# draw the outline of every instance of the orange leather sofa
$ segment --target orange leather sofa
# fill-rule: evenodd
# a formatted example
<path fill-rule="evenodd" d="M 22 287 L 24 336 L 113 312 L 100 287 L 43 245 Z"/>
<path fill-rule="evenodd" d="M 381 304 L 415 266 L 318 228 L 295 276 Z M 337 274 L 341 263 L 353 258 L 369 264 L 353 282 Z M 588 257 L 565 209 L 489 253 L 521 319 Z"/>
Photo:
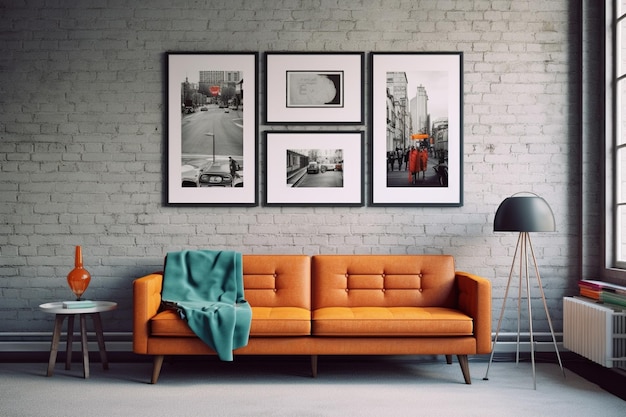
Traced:
<path fill-rule="evenodd" d="M 233 351 L 235 355 L 310 355 L 313 377 L 317 375 L 317 355 L 445 355 L 449 364 L 456 354 L 466 383 L 471 384 L 468 355 L 491 353 L 491 286 L 488 280 L 468 273 L 455 271 L 453 256 L 443 255 L 244 255 L 243 264 L 245 296 L 253 309 L 249 345 Z M 162 273 L 155 273 L 135 280 L 133 284 L 134 315 L 133 332 L 133 349 L 135 353 L 155 356 L 151 383 L 157 382 L 165 355 L 207 355 L 216 353 L 198 338 L 176 312 L 161 306 Z"/>

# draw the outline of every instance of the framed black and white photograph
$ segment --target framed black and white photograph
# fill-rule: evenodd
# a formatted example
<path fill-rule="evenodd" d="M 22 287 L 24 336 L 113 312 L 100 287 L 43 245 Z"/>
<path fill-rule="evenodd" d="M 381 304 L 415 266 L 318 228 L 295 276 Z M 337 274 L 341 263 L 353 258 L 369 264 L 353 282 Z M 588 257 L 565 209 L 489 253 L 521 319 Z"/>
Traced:
<path fill-rule="evenodd" d="M 181 53 L 167 53 L 167 105 L 168 139 L 167 152 L 168 172 L 167 199 L 169 204 L 192 204 L 246 206 L 256 206 L 258 177 L 257 158 L 258 126 L 257 117 L 258 75 L 258 53 Z"/>
<path fill-rule="evenodd" d="M 364 177 L 363 158 L 363 132 L 352 132 L 343 131 L 339 132 L 265 132 L 266 166 L 266 176 L 265 205 L 332 206 L 363 206 L 363 181 Z"/>
<path fill-rule="evenodd" d="M 371 204 L 383 206 L 463 206 L 463 166 L 462 162 L 463 106 L 463 56 L 461 52 L 417 53 L 383 53 L 372 53 L 370 62 L 372 94 L 371 105 L 372 128 L 371 175 Z"/>
<path fill-rule="evenodd" d="M 266 124 L 363 124 L 363 90 L 364 52 L 348 53 L 306 53 L 268 52 L 265 57 L 266 91 L 266 112 Z"/>
<path fill-rule="evenodd" d="M 344 71 L 287 71 L 286 98 L 287 102 L 285 107 L 290 108 L 326 109 L 333 108 L 343 108 L 345 105 L 344 90 L 344 79 L 345 75 Z"/>

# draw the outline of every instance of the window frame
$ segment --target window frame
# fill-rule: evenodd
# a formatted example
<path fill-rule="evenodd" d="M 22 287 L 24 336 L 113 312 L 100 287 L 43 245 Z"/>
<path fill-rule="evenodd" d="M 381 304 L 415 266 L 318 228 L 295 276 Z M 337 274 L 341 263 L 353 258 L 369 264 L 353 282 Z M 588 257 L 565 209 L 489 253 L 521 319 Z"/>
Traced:
<path fill-rule="evenodd" d="M 605 217 L 604 225 L 605 233 L 605 265 L 603 278 L 626 283 L 626 250 L 623 250 L 622 261 L 619 257 L 626 242 L 626 237 L 620 235 L 620 231 L 623 226 L 620 221 L 619 208 L 626 208 L 626 196 L 621 197 L 621 189 L 620 170 L 626 169 L 626 163 L 620 164 L 619 157 L 626 152 L 626 140 L 619 144 L 625 116 L 621 112 L 619 107 L 626 104 L 620 98 L 620 88 L 626 90 L 626 66 L 620 69 L 621 51 L 626 45 L 621 45 L 624 41 L 620 35 L 621 31 L 626 32 L 626 7 L 620 7 L 622 0 L 606 0 L 604 28 L 605 34 L 604 62 L 605 104 Z M 624 202 L 620 203 L 621 198 Z"/>

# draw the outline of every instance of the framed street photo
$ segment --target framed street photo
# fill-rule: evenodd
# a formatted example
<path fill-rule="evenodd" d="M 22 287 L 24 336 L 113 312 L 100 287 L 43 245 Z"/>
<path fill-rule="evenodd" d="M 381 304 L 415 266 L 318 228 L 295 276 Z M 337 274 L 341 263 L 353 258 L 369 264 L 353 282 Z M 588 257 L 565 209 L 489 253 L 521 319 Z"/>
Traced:
<path fill-rule="evenodd" d="M 363 132 L 294 132 L 290 131 L 278 132 L 265 132 L 266 166 L 266 187 L 264 204 L 268 206 L 283 206 L 287 205 L 306 206 L 363 206 Z"/>
<path fill-rule="evenodd" d="M 364 53 L 296 53 L 270 52 L 266 54 L 265 68 L 266 80 L 266 124 L 363 124 L 363 83 Z"/>
<path fill-rule="evenodd" d="M 167 157 L 168 164 L 167 189 L 167 201 L 171 204 L 191 204 L 245 206 L 257 206 L 257 139 L 258 53 L 167 53 L 167 125 L 168 134 Z"/>
<path fill-rule="evenodd" d="M 370 62 L 372 94 L 371 103 L 372 130 L 371 171 L 371 204 L 381 206 L 463 206 L 463 166 L 462 162 L 463 108 L 463 56 L 461 52 L 419 53 L 383 53 L 371 53 Z"/>

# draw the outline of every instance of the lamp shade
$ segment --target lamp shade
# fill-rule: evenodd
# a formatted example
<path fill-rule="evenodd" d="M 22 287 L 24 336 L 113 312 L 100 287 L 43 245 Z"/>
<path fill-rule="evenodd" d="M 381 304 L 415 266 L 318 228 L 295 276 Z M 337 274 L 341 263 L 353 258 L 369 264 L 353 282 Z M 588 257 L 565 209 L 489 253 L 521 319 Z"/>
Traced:
<path fill-rule="evenodd" d="M 494 231 L 536 232 L 550 232 L 555 231 L 555 221 L 553 213 L 547 202 L 542 198 L 536 195 L 530 196 L 514 196 L 505 199 L 497 209 L 494 220 Z"/>

